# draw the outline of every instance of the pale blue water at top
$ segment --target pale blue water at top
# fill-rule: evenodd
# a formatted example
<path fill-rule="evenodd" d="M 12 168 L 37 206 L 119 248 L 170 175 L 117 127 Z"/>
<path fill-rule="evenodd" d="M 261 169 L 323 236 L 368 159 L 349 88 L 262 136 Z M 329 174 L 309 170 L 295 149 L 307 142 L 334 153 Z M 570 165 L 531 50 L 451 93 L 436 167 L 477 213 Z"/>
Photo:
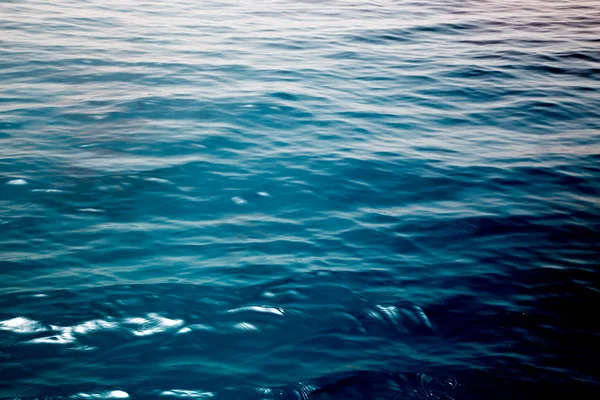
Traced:
<path fill-rule="evenodd" d="M 187 398 L 244 399 L 516 399 L 597 396 L 600 206 L 600 7 L 599 1 L 485 0 L 364 1 L 238 0 L 107 0 L 0 0 L 0 398 L 38 399 Z"/>

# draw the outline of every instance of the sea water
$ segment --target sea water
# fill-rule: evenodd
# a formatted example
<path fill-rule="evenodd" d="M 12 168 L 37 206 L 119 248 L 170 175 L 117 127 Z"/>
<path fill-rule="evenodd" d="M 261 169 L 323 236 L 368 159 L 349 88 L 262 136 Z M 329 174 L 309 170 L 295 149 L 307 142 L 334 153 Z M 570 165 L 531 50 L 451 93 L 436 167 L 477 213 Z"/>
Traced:
<path fill-rule="evenodd" d="M 0 11 L 0 398 L 37 399 L 471 399 L 594 398 L 598 393 L 600 182 L 600 5 L 597 1 L 487 0 L 221 0 L 1 0 Z"/>

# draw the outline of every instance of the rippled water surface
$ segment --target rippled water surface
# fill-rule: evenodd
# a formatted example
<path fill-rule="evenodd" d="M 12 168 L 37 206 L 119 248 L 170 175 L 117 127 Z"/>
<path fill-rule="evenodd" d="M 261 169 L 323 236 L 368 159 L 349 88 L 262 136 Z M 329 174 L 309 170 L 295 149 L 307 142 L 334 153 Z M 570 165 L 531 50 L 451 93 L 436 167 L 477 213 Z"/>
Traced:
<path fill-rule="evenodd" d="M 598 396 L 600 187 L 600 9 L 599 1 L 431 0 L 418 1 L 186 0 L 0 0 L 0 398 L 38 399 L 185 398 L 246 399 L 532 399 L 548 395 L 592 399 Z"/>

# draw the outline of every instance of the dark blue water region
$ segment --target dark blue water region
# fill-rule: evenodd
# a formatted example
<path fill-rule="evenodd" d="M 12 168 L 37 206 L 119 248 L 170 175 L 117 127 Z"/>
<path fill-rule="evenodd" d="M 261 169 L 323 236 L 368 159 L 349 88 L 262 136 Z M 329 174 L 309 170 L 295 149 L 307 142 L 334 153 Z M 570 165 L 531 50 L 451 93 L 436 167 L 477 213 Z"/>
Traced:
<path fill-rule="evenodd" d="M 469 399 L 600 398 L 598 338 L 600 207 L 600 8 L 595 1 L 426 0 L 264 1 L 23 0 L 0 3 L 0 399 L 417 399 L 440 400 Z"/>

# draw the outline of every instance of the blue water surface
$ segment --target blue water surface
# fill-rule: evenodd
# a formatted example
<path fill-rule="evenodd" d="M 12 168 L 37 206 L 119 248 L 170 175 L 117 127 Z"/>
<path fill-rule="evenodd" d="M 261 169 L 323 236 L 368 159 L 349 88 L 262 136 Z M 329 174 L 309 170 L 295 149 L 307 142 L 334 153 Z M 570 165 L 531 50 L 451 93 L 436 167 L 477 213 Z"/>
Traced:
<path fill-rule="evenodd" d="M 423 399 L 433 400 L 472 399 L 599 398 L 598 348 L 600 289 L 600 3 L 594 0 L 253 0 L 0 0 L 0 399 Z"/>

